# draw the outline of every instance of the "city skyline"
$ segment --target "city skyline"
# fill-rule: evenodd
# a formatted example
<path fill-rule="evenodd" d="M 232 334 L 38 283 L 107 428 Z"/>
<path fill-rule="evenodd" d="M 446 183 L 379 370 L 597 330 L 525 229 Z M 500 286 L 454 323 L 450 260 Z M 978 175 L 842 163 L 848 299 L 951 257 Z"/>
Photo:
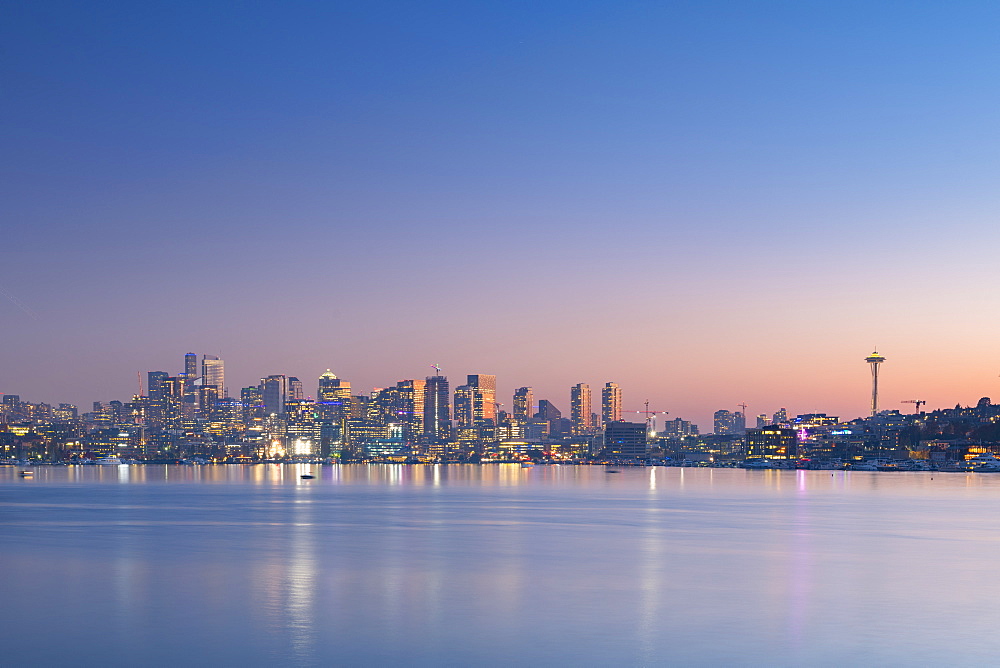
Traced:
<path fill-rule="evenodd" d="M 993 30 L 1000 7 L 980 2 L 920 6 L 719 2 L 702 6 L 558 1 L 530 9 L 502 2 L 231 7 L 200 3 L 146 3 L 140 8 L 33 2 L 9 8 L 3 25 L 5 133 L 0 208 L 5 242 L 0 250 L 0 315 L 6 340 L 0 355 L 0 391 L 73 404 L 132 395 L 136 370 L 172 368 L 174 351 L 185 348 L 228 358 L 231 387 L 277 372 L 309 379 L 328 367 L 364 389 L 424 376 L 432 363 L 454 373 L 495 373 L 503 398 L 527 384 L 569 413 L 568 386 L 618 382 L 628 411 L 650 406 L 706 424 L 715 410 L 747 403 L 752 415 L 778 408 L 864 416 L 869 378 L 857 356 L 877 347 L 889 357 L 879 381 L 883 407 L 918 398 L 939 406 L 999 395 L 1000 352 L 990 336 L 1000 321 L 980 292 L 995 279 L 998 135 L 992 113 L 998 94 Z"/>
<path fill-rule="evenodd" d="M 607 422 L 609 414 L 628 421 L 645 422 L 647 410 L 652 417 L 653 424 L 661 425 L 668 420 L 680 419 L 701 426 L 704 433 L 718 432 L 719 413 L 739 417 L 740 430 L 753 425 L 754 415 L 825 413 L 849 420 L 871 415 L 871 382 L 869 373 L 864 388 L 869 409 L 856 414 L 838 411 L 822 404 L 806 408 L 798 406 L 794 400 L 779 402 L 773 406 L 754 406 L 738 402 L 730 406 L 720 404 L 708 411 L 683 413 L 669 410 L 647 399 L 632 401 L 621 399 L 627 390 L 613 380 L 594 385 L 600 389 L 595 400 L 588 383 L 576 383 L 550 394 L 543 391 L 544 385 L 520 385 L 515 382 L 499 383 L 496 375 L 459 374 L 455 377 L 468 376 L 469 380 L 485 378 L 489 388 L 478 409 L 481 415 L 484 406 L 494 406 L 512 416 L 530 407 L 529 418 L 539 407 L 538 401 L 543 400 L 555 406 L 584 433 L 597 424 Z M 215 398 L 230 397 L 239 401 L 241 389 L 276 383 L 272 398 L 263 397 L 264 404 L 272 408 L 268 412 L 283 413 L 286 397 L 324 402 L 324 385 L 342 387 L 346 397 L 356 394 L 368 395 L 400 383 L 419 383 L 417 390 L 422 395 L 424 385 L 436 377 L 441 380 L 448 400 L 444 411 L 454 411 L 452 423 L 463 424 L 449 391 L 449 375 L 441 365 L 432 363 L 422 377 L 400 378 L 377 385 L 365 385 L 327 369 L 315 376 L 284 374 L 257 375 L 256 379 L 234 385 L 225 381 Z M 181 371 L 161 370 L 138 372 L 138 378 L 133 377 L 133 392 L 117 397 L 86 398 L 79 401 L 34 397 L 12 390 L 0 390 L 0 395 L 16 395 L 31 403 L 71 404 L 84 410 L 93 403 L 128 400 L 140 391 L 142 397 L 151 396 L 149 389 L 156 375 L 159 380 L 189 376 L 199 387 L 231 376 L 228 371 L 228 361 L 217 355 L 188 352 L 180 358 L 175 353 L 175 364 Z M 939 403 L 923 399 L 901 399 L 898 406 L 893 403 L 880 405 L 879 411 L 919 412 L 918 400 L 928 410 L 948 409 L 954 405 L 973 406 L 986 394 L 973 399 Z M 582 387 L 584 405 L 591 406 L 582 425 L 577 406 Z M 460 382 L 451 382 L 450 386 L 456 397 L 468 388 Z M 518 394 L 525 393 L 531 404 L 519 407 Z M 487 408 L 486 418 L 495 419 L 492 408 Z M 471 403 L 466 423 L 473 421 Z M 871 364 L 868 356 L 861 363 Z M 334 389 L 329 396 L 339 394 Z"/>

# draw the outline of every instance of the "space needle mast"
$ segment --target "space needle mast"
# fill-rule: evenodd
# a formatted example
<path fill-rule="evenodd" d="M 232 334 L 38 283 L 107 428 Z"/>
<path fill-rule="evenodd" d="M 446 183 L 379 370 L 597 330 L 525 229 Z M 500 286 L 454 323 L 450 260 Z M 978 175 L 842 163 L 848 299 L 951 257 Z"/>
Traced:
<path fill-rule="evenodd" d="M 871 366 L 872 374 L 872 392 L 871 411 L 873 416 L 878 412 L 878 369 L 880 364 L 884 362 L 886 358 L 880 355 L 877 350 L 864 360 Z"/>

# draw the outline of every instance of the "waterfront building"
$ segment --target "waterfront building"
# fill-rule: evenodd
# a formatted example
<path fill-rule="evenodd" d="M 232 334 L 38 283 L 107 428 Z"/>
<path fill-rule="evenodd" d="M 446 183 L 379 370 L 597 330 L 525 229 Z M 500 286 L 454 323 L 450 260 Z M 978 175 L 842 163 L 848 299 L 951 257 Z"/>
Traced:
<path fill-rule="evenodd" d="M 622 420 L 622 391 L 619 385 L 609 381 L 602 390 L 602 419 L 604 424 L 611 422 Z"/>
<path fill-rule="evenodd" d="M 777 426 L 769 426 L 758 429 L 747 430 L 746 439 L 746 453 L 748 458 L 779 459 L 783 460 L 794 459 L 798 457 L 798 442 L 796 430 Z"/>
<path fill-rule="evenodd" d="M 620 421 L 606 423 L 604 431 L 604 448 L 612 457 L 633 458 L 644 458 L 647 454 L 647 431 L 646 424 Z"/>

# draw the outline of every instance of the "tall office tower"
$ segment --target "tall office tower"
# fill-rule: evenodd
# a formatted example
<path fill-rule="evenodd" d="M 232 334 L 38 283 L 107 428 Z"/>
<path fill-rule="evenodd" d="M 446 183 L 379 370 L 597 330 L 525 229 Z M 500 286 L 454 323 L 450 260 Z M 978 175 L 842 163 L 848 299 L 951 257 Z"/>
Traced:
<path fill-rule="evenodd" d="M 283 375 L 271 375 L 266 378 L 261 380 L 261 389 L 265 415 L 279 415 L 285 413 L 285 403 L 287 396 L 287 378 Z"/>
<path fill-rule="evenodd" d="M 782 407 L 772 415 L 772 424 L 778 425 L 788 422 L 788 416 L 786 408 Z"/>
<path fill-rule="evenodd" d="M 213 386 L 217 388 L 219 398 L 225 398 L 227 395 L 225 386 L 224 371 L 224 362 L 216 356 L 204 355 L 202 361 L 202 386 Z"/>
<path fill-rule="evenodd" d="M 427 440 L 435 442 L 448 440 L 451 436 L 451 423 L 449 383 L 447 377 L 436 375 L 426 378 L 424 392 L 424 434 Z"/>
<path fill-rule="evenodd" d="M 164 384 L 169 377 L 169 373 L 162 371 L 149 371 L 147 374 L 147 394 L 148 398 L 147 413 L 148 424 L 152 426 L 158 426 L 164 422 L 166 408 L 164 392 Z"/>
<path fill-rule="evenodd" d="M 350 400 L 350 406 L 347 417 L 350 419 L 364 419 L 367 414 L 368 406 L 371 400 L 369 395 L 351 395 Z"/>
<path fill-rule="evenodd" d="M 714 412 L 714 433 L 718 435 L 727 434 L 733 434 L 735 429 L 733 414 L 730 411 L 723 409 Z"/>
<path fill-rule="evenodd" d="M 387 428 L 391 425 L 397 425 L 401 423 L 398 413 L 399 397 L 397 386 L 387 388 L 374 388 L 367 406 L 366 420 L 383 428 L 381 437 L 385 436 Z"/>
<path fill-rule="evenodd" d="M 349 381 L 340 379 L 328 369 L 318 378 L 317 397 L 317 409 L 322 419 L 332 423 L 339 423 L 348 417 L 351 400 L 351 385 Z"/>
<path fill-rule="evenodd" d="M 767 426 L 771 424 L 768 420 L 766 414 L 759 414 L 756 418 L 756 428 L 760 429 L 761 428 Z"/>
<path fill-rule="evenodd" d="M 417 441 L 424 433 L 426 380 L 402 380 L 397 382 L 397 420 L 403 424 L 403 437 L 405 441 L 412 443 Z"/>
<path fill-rule="evenodd" d="M 571 419 L 573 423 L 573 429 L 574 435 L 580 435 L 589 434 L 592 430 L 592 406 L 591 391 L 588 384 L 580 383 L 571 388 Z"/>
<path fill-rule="evenodd" d="M 533 391 L 531 387 L 522 387 L 515 390 L 513 397 L 513 417 L 515 421 L 521 424 L 525 424 L 530 420 L 533 415 Z"/>
<path fill-rule="evenodd" d="M 622 393 L 621 388 L 615 383 L 608 381 L 602 391 L 602 418 L 605 424 L 616 421 L 622 421 Z"/>
<path fill-rule="evenodd" d="M 286 401 L 285 437 L 290 447 L 290 453 L 299 456 L 311 456 L 319 453 L 320 447 L 320 424 L 315 419 L 315 410 L 314 401 L 304 400 L 290 400 Z"/>
<path fill-rule="evenodd" d="M 733 433 L 738 434 L 746 434 L 746 419 L 744 413 L 738 411 L 732 414 Z"/>
<path fill-rule="evenodd" d="M 474 423 L 474 401 L 473 396 L 477 390 L 467 385 L 456 387 L 454 394 L 454 412 L 457 429 L 469 429 L 473 427 Z"/>
<path fill-rule="evenodd" d="M 198 364 L 197 355 L 194 353 L 187 353 L 184 357 L 184 374 L 190 379 L 198 378 Z"/>
<path fill-rule="evenodd" d="M 203 385 L 198 388 L 199 401 L 198 399 L 199 413 L 200 417 L 207 420 L 214 418 L 216 413 L 216 406 L 220 399 L 219 389 L 214 385 Z"/>
<path fill-rule="evenodd" d="M 163 382 L 169 377 L 169 373 L 161 371 L 149 371 L 147 374 L 147 396 L 152 400 L 159 400 L 163 398 Z"/>
<path fill-rule="evenodd" d="M 184 398 L 193 382 L 186 375 L 182 374 L 175 377 L 165 377 L 160 384 L 163 410 L 162 419 L 164 424 L 175 426 L 184 418 L 194 416 L 186 414 Z"/>
<path fill-rule="evenodd" d="M 477 399 L 474 399 L 473 412 L 474 421 L 481 424 L 496 424 L 496 375 L 473 374 L 467 376 L 467 385 L 471 388 L 478 390 Z"/>
<path fill-rule="evenodd" d="M 242 388 L 240 395 L 240 402 L 242 405 L 242 417 L 245 424 L 251 424 L 254 420 L 264 418 L 264 412 L 263 395 L 260 385 Z"/>
<path fill-rule="evenodd" d="M 295 377 L 287 377 L 287 401 L 302 401 L 304 398 L 304 389 L 302 381 Z"/>

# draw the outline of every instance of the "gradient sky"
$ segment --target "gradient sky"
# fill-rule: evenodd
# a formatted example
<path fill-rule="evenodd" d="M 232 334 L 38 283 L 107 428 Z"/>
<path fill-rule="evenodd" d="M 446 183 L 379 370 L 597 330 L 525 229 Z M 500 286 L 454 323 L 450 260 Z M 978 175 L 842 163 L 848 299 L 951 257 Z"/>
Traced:
<path fill-rule="evenodd" d="M 363 391 L 427 374 L 436 361 L 457 386 L 467 373 L 497 373 L 502 402 L 521 384 L 568 412 L 570 384 L 623 385 L 626 409 L 644 402 L 710 429 L 710 413 L 746 401 L 751 415 L 780 407 L 855 417 L 866 412 L 871 374 L 862 360 L 877 345 L 883 355 L 883 406 L 911 410 L 902 399 L 926 399 L 933 408 L 1000 396 L 996 296 L 1000 160 L 1000 4 L 993 2 L 432 2 L 50 2 L 4 2 L 0 24 L 0 241 L 0 391 L 47 402 L 128 399 L 138 370 L 180 371 L 183 352 L 222 354 L 231 392 L 274 372 L 298 376 L 315 393 L 315 377 L 328 367 Z"/>

